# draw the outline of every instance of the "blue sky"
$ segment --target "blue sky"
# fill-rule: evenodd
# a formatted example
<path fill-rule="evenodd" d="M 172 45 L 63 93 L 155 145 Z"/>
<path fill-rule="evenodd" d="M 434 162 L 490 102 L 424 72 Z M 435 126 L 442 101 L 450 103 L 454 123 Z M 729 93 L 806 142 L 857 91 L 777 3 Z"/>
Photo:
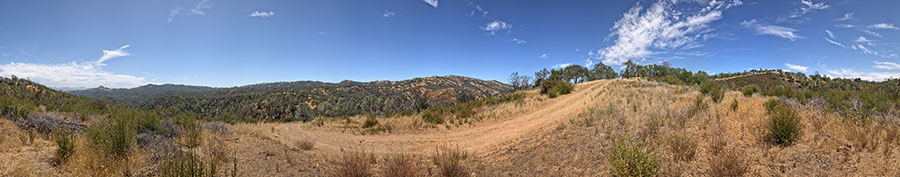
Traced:
<path fill-rule="evenodd" d="M 871 80 L 900 77 L 900 14 L 896 10 L 900 2 L 895 0 L 850 1 L 815 0 L 755 1 L 750 0 L 572 1 L 528 0 L 504 1 L 454 0 L 262 0 L 154 0 L 20 1 L 0 0 L 0 75 L 27 78 L 54 87 L 133 87 L 150 83 L 171 83 L 228 87 L 263 82 L 310 80 L 337 82 L 344 80 L 368 81 L 377 80 L 397 80 L 438 75 L 458 75 L 502 81 L 512 72 L 532 73 L 540 69 L 602 62 L 618 68 L 626 59 L 645 64 L 669 61 L 673 66 L 716 73 L 741 71 L 752 68 L 786 69 L 811 74 L 817 72 L 835 77 L 856 77 Z"/>

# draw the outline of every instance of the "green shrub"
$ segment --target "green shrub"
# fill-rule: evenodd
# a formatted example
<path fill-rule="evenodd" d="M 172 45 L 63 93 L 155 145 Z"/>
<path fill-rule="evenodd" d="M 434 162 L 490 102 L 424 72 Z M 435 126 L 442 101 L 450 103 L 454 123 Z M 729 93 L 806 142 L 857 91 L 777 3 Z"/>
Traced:
<path fill-rule="evenodd" d="M 724 91 L 721 83 L 715 81 L 709 80 L 710 81 L 703 82 L 701 85 L 701 93 L 710 95 L 710 96 L 715 103 L 719 103 L 722 99 L 724 96 Z"/>
<path fill-rule="evenodd" d="M 753 84 L 752 84 L 744 86 L 741 90 L 742 92 L 745 97 L 749 97 L 753 95 L 754 93 L 759 92 L 759 87 Z"/>
<path fill-rule="evenodd" d="M 768 127 L 770 135 L 773 141 L 777 144 L 784 146 L 789 146 L 798 140 L 801 132 L 802 126 L 800 122 L 800 119 L 795 110 L 784 103 L 780 103 L 776 105 L 770 113 L 770 118 L 768 123 Z"/>
<path fill-rule="evenodd" d="M 202 128 L 201 121 L 188 116 L 180 116 L 177 120 L 181 127 L 184 132 L 182 136 L 182 145 L 189 147 L 195 147 L 200 145 L 202 141 Z"/>
<path fill-rule="evenodd" d="M 641 142 L 635 142 L 626 135 L 617 137 L 613 137 L 611 144 L 611 148 L 606 156 L 608 161 L 612 167 L 611 169 L 614 176 L 638 176 L 647 177 L 656 175 L 659 164 L 658 156 L 655 145 L 647 141 Z"/>
<path fill-rule="evenodd" d="M 669 144 L 674 154 L 673 158 L 676 160 L 686 161 L 690 161 L 694 158 L 696 151 L 697 146 L 697 142 L 690 138 L 686 136 L 680 135 L 674 135 L 669 140 Z"/>
<path fill-rule="evenodd" d="M 551 80 L 547 79 L 549 80 L 543 80 L 542 82 L 541 89 L 541 93 L 546 94 L 551 98 L 554 98 L 560 95 L 568 94 L 569 93 L 574 89 L 574 85 L 568 82 L 559 80 Z"/>
<path fill-rule="evenodd" d="M 215 176 L 217 168 L 216 162 L 206 162 L 202 160 L 196 155 L 189 152 L 179 153 L 174 156 L 164 160 L 159 164 L 159 168 L 160 176 L 167 177 L 211 177 Z"/>
<path fill-rule="evenodd" d="M 694 108 L 697 110 L 704 110 L 708 108 L 708 104 L 706 104 L 704 100 L 706 98 L 702 95 L 698 95 L 695 100 L 694 104 Z"/>
<path fill-rule="evenodd" d="M 374 117 L 376 116 L 367 116 L 366 120 L 365 120 L 363 125 L 362 128 L 367 128 L 375 126 L 378 124 L 378 120 Z"/>
<path fill-rule="evenodd" d="M 734 99 L 731 105 L 731 107 L 730 105 L 732 111 L 737 111 L 738 107 L 739 109 L 738 101 L 735 99 Z"/>
<path fill-rule="evenodd" d="M 765 107 L 767 112 L 770 113 L 772 113 L 777 108 L 781 106 L 782 106 L 783 102 L 777 99 L 775 99 L 773 98 L 764 103 L 764 107 Z"/>
<path fill-rule="evenodd" d="M 131 155 L 135 141 L 136 129 L 137 128 L 134 117 L 132 116 L 135 111 L 112 107 L 108 109 L 110 117 L 99 122 L 93 125 L 87 130 L 86 135 L 93 147 L 106 153 L 106 155 L 117 158 L 125 158 Z"/>
<path fill-rule="evenodd" d="M 59 164 L 65 163 L 75 152 L 75 146 L 76 148 L 75 140 L 75 136 L 67 128 L 61 128 L 54 132 L 54 138 L 57 145 L 56 156 L 56 163 Z"/>
<path fill-rule="evenodd" d="M 422 119 L 427 122 L 430 123 L 436 124 L 440 124 L 444 123 L 444 119 L 443 118 L 445 110 L 446 109 L 438 108 L 429 108 L 422 112 Z"/>
<path fill-rule="evenodd" d="M 466 158 L 468 158 L 468 154 L 457 147 L 458 148 L 449 148 L 445 147 L 443 148 L 437 148 L 435 154 L 432 158 L 432 162 L 437 166 L 439 171 L 438 175 L 444 177 L 460 177 L 469 176 L 468 170 L 463 163 Z"/>

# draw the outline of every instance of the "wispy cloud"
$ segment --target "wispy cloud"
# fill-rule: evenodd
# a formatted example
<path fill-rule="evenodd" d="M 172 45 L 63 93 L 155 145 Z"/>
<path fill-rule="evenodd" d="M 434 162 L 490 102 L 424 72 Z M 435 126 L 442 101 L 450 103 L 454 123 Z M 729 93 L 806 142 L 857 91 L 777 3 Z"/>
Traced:
<path fill-rule="evenodd" d="M 845 13 L 843 17 L 835 19 L 837 21 L 844 21 L 857 20 L 852 16 L 856 13 L 855 12 L 851 12 L 849 13 Z"/>
<path fill-rule="evenodd" d="M 696 48 L 702 46 L 700 42 L 706 39 L 702 37 L 714 30 L 708 27 L 713 22 L 722 18 L 722 11 L 731 7 L 742 4 L 741 1 L 710 1 L 701 8 L 691 9 L 697 12 L 689 12 L 676 10 L 674 5 L 682 1 L 659 0 L 646 9 L 639 4 L 634 6 L 624 14 L 621 19 L 615 22 L 614 26 L 610 29 L 612 33 L 606 38 L 616 37 L 614 45 L 605 48 L 597 52 L 594 58 L 602 59 L 604 63 L 617 65 L 631 59 L 641 59 L 652 56 L 655 50 L 679 50 Z"/>
<path fill-rule="evenodd" d="M 790 17 L 793 18 L 799 17 L 804 15 L 812 11 L 817 10 L 822 10 L 831 7 L 823 2 L 815 3 L 809 0 L 801 0 L 802 7 L 801 7 L 793 13 Z"/>
<path fill-rule="evenodd" d="M 125 45 L 115 50 L 103 50 L 101 51 L 105 54 L 95 62 L 100 63 L 102 63 L 110 59 L 117 58 L 117 57 L 130 56 L 131 54 L 123 50 L 131 46 L 129 45 Z"/>
<path fill-rule="evenodd" d="M 113 73 L 103 70 L 106 61 L 119 57 L 129 56 L 129 52 L 123 51 L 130 46 L 126 45 L 114 50 L 103 50 L 104 55 L 97 60 L 82 62 L 75 62 L 60 64 L 48 64 L 21 63 L 11 62 L 10 64 L 0 65 L 0 75 L 8 77 L 14 75 L 21 78 L 27 78 L 40 83 L 53 87 L 89 87 L 104 86 L 117 88 L 126 87 L 135 87 L 146 83 L 145 79 L 141 77 Z"/>
<path fill-rule="evenodd" d="M 439 3 L 438 4 L 438 0 L 424 0 L 422 1 L 430 5 L 435 8 L 437 8 Z"/>
<path fill-rule="evenodd" d="M 526 44 L 528 41 L 522 39 L 514 38 L 513 37 L 512 41 L 517 44 Z"/>
<path fill-rule="evenodd" d="M 483 30 L 487 31 L 490 35 L 494 35 L 497 33 L 496 32 L 505 30 L 507 32 L 512 29 L 512 25 L 500 20 L 495 20 L 490 22 L 485 25 L 480 27 Z"/>
<path fill-rule="evenodd" d="M 272 11 L 255 11 L 248 15 L 248 17 L 250 17 L 267 18 L 275 15 L 276 14 Z"/>
<path fill-rule="evenodd" d="M 806 72 L 807 72 L 808 67 L 804 66 L 791 64 L 789 63 L 785 63 L 784 65 L 789 69 L 797 71 Z"/>
<path fill-rule="evenodd" d="M 830 38 L 836 38 L 833 33 L 829 30 L 825 30 L 825 31 Z"/>
<path fill-rule="evenodd" d="M 888 23 L 879 23 L 877 24 L 873 24 L 866 27 L 869 29 L 891 29 L 896 30 L 900 29 L 892 24 Z"/>
<path fill-rule="evenodd" d="M 894 62 L 883 62 L 875 61 L 876 66 L 875 64 L 874 68 L 880 69 L 891 70 L 900 70 L 900 64 L 898 64 Z"/>
<path fill-rule="evenodd" d="M 387 18 L 391 17 L 395 15 L 395 12 L 389 10 L 385 10 L 383 14 L 383 17 Z"/>
<path fill-rule="evenodd" d="M 545 59 L 549 58 L 549 53 L 545 53 L 539 56 L 537 57 L 541 59 Z"/>
<path fill-rule="evenodd" d="M 207 14 L 206 13 L 205 11 L 206 9 L 210 9 L 213 7 L 209 4 L 209 0 L 201 0 L 200 2 L 196 3 L 193 7 L 189 9 L 185 9 L 185 8 L 181 6 L 177 6 L 171 9 L 169 14 L 169 18 L 167 19 L 167 23 L 169 23 L 173 22 L 176 17 L 179 16 L 203 15 Z"/>
<path fill-rule="evenodd" d="M 796 41 L 794 40 L 805 38 L 797 34 L 797 30 L 792 28 L 780 26 L 772 25 L 765 25 L 761 24 L 754 19 L 751 20 L 742 22 L 741 25 L 748 28 L 755 30 L 758 34 L 765 35 L 771 35 L 776 36 L 787 39 L 791 41 Z"/>
<path fill-rule="evenodd" d="M 828 42 L 835 45 L 845 48 L 847 47 L 843 44 L 839 42 L 837 42 L 830 38 L 826 37 L 824 39 Z"/>

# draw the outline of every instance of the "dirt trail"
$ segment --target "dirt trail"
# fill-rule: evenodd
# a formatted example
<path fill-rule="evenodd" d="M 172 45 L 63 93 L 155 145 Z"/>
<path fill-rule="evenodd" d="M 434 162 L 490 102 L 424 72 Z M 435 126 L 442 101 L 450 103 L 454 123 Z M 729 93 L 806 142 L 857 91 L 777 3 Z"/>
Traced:
<path fill-rule="evenodd" d="M 275 135 L 273 139 L 289 146 L 301 140 L 309 140 L 316 143 L 316 149 L 339 153 L 340 148 L 351 148 L 362 149 L 378 154 L 386 154 L 402 152 L 418 154 L 432 153 L 436 147 L 444 145 L 457 145 L 464 150 L 478 154 L 482 152 L 490 152 L 497 148 L 501 148 L 503 144 L 529 137 L 534 134 L 549 130 L 555 127 L 557 121 L 566 120 L 585 110 L 584 103 L 588 102 L 593 97 L 585 95 L 596 95 L 601 89 L 594 88 L 608 85 L 612 81 L 604 80 L 578 84 L 572 93 L 548 100 L 541 104 L 545 105 L 535 110 L 513 115 L 498 122 L 486 123 L 477 126 L 440 131 L 432 131 L 421 133 L 414 133 L 366 135 L 358 135 L 340 132 L 304 129 L 302 125 L 293 123 L 283 124 L 268 124 L 257 127 L 265 130 L 274 129 Z"/>

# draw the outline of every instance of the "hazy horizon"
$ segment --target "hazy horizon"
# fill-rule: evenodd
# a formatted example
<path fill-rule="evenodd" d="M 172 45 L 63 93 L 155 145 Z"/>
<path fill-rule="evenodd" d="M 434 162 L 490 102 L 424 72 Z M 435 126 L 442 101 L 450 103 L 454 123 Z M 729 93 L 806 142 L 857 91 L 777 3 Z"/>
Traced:
<path fill-rule="evenodd" d="M 743 71 L 749 69 L 782 69 L 809 74 L 819 73 L 832 77 L 859 78 L 875 81 L 900 77 L 900 43 L 900 17 L 894 11 L 900 1 L 840 1 L 818 0 L 766 1 L 735 0 L 713 1 L 706 0 L 606 1 L 567 3 L 552 1 L 399 0 L 383 1 L 225 1 L 213 0 L 115 1 L 100 0 L 87 2 L 0 1 L 0 76 L 27 78 L 54 88 L 131 88 L 149 84 L 178 84 L 217 87 L 232 87 L 260 83 L 302 81 L 340 82 L 346 80 L 365 82 L 383 80 L 397 81 L 419 77 L 454 75 L 505 82 L 511 72 L 530 74 L 544 68 L 605 63 L 618 70 L 627 59 L 642 64 L 656 64 L 666 61 L 677 67 L 714 73 Z"/>

